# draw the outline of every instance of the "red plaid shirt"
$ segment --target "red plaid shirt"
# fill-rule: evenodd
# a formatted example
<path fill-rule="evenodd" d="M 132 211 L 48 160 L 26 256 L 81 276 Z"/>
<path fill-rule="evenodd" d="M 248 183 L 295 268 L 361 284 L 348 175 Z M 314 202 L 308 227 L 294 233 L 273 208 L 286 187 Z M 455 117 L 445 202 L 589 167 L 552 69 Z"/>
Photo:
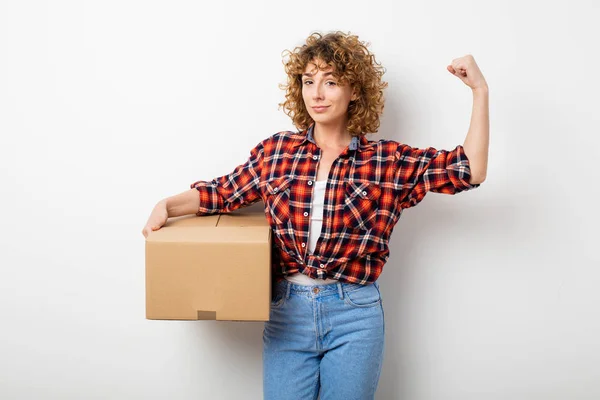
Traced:
<path fill-rule="evenodd" d="M 276 281 L 283 280 L 285 275 L 301 272 L 312 278 L 332 278 L 344 282 L 364 284 L 376 281 L 389 257 L 388 243 L 391 233 L 403 210 L 419 203 L 428 192 L 452 194 L 478 187 L 481 184 L 470 184 L 470 167 L 462 145 L 451 151 L 439 150 L 431 147 L 419 149 L 391 140 L 368 141 L 365 136 L 352 138 L 351 143 L 332 164 L 327 182 L 324 201 L 322 229 L 313 254 L 308 251 L 308 239 L 313 188 L 321 152 L 312 135 L 314 124 L 302 132 L 283 131 L 266 138 L 251 150 L 249 160 L 235 168 L 233 172 L 209 181 L 196 181 L 189 187 L 198 189 L 200 200 L 198 216 L 221 213 L 227 213 L 262 200 L 264 204 L 266 217 L 273 231 L 272 274 Z"/>

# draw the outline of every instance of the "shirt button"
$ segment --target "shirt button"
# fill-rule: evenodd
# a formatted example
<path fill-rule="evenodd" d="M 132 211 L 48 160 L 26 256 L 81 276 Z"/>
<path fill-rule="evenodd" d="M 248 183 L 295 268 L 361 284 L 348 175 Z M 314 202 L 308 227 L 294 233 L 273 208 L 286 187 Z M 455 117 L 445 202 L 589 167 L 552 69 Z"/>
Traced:
<path fill-rule="evenodd" d="M 319 159 L 318 158 L 318 156 L 314 155 L 313 158 L 315 160 Z"/>
<path fill-rule="evenodd" d="M 277 186 L 275 189 L 274 187 L 274 192 L 277 192 L 279 188 Z"/>
<path fill-rule="evenodd" d="M 308 216 L 308 212 L 304 212 L 303 214 L 304 216 Z"/>
<path fill-rule="evenodd" d="M 365 196 L 368 194 L 366 193 L 368 192 L 364 191 L 361 193 Z"/>
<path fill-rule="evenodd" d="M 320 268 L 324 268 L 324 264 L 320 264 Z"/>
<path fill-rule="evenodd" d="M 308 183 L 307 181 L 308 185 L 312 185 L 312 181 L 308 181 Z"/>
<path fill-rule="evenodd" d="M 301 243 L 301 246 L 304 247 L 307 245 L 305 243 Z"/>

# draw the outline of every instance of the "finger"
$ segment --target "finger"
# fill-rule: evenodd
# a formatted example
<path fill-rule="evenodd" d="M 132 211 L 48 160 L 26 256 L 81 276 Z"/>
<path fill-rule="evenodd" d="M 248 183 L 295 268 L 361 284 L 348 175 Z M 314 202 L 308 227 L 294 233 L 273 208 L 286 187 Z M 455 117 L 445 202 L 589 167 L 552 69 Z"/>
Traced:
<path fill-rule="evenodd" d="M 457 71 L 465 71 L 466 69 L 466 67 L 462 61 L 454 61 L 452 64 L 453 68 Z"/>
<path fill-rule="evenodd" d="M 460 78 L 460 77 L 464 76 L 459 70 L 453 69 L 452 72 L 452 74 Z"/>
<path fill-rule="evenodd" d="M 462 77 L 466 76 L 466 70 L 464 67 L 460 66 L 455 66 L 454 69 L 455 70 L 454 74 L 457 76 Z"/>

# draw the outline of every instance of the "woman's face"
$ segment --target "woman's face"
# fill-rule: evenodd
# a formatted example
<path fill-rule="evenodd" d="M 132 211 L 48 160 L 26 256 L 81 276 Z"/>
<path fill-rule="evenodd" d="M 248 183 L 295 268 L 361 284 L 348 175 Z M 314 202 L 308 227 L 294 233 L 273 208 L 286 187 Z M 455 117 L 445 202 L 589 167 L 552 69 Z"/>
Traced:
<path fill-rule="evenodd" d="M 308 63 L 302 76 L 302 94 L 305 106 L 309 114 L 314 121 L 318 123 L 327 124 L 340 122 L 345 123 L 347 120 L 347 112 L 348 106 L 351 100 L 355 100 L 356 96 L 352 92 L 352 88 L 348 85 L 340 86 L 338 80 L 332 76 L 332 68 L 319 60 L 321 68 L 317 73 L 316 62 L 314 59 L 312 63 Z"/>

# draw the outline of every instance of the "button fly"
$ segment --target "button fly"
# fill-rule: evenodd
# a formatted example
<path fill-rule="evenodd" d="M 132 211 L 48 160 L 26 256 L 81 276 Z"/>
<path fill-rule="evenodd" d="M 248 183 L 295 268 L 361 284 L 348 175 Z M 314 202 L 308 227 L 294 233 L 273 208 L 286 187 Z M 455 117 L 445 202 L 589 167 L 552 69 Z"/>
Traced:
<path fill-rule="evenodd" d="M 315 294 L 319 292 L 319 288 L 313 288 L 313 293 L 315 293 Z"/>

